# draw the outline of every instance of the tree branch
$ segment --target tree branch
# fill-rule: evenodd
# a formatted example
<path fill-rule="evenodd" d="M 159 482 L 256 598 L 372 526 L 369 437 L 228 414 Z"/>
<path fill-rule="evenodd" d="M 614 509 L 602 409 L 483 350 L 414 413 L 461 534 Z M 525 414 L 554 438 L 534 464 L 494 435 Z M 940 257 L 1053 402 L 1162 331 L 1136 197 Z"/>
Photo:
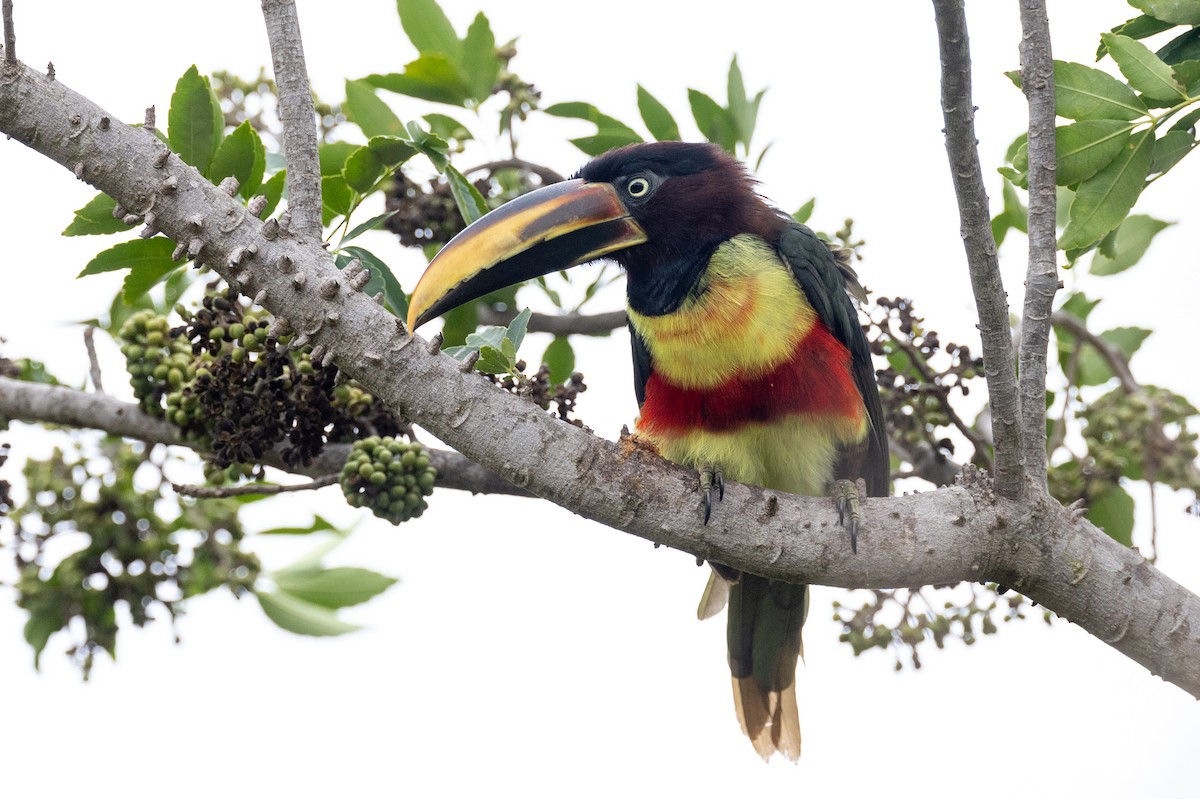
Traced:
<path fill-rule="evenodd" d="M 965 485 L 917 495 L 863 500 L 859 553 L 854 555 L 829 499 L 788 495 L 758 487 L 726 483 L 724 500 L 708 525 L 703 524 L 695 473 L 642 450 L 633 441 L 606 442 L 460 369 L 460 364 L 420 337 L 410 337 L 385 309 L 345 285 L 330 256 L 316 243 L 263 234 L 265 224 L 175 156 L 164 157 L 158 138 L 123 124 L 59 82 L 23 66 L 0 77 L 0 131 L 61 164 L 131 210 L 154 204 L 156 226 L 176 241 L 188 241 L 214 270 L 276 315 L 277 328 L 302 331 L 378 399 L 466 455 L 526 489 L 584 517 L 692 555 L 772 578 L 837 586 L 871 588 L 992 580 L 1015 587 L 1200 698 L 1200 598 L 1152 567 L 1140 553 L 1120 545 L 1082 518 L 1038 493 L 1020 502 L 996 496 L 988 480 L 968 479 Z M 172 177 L 173 192 L 161 185 Z"/>
<path fill-rule="evenodd" d="M 15 28 L 13 14 L 13 0 L 4 0 L 0 5 L 0 12 L 3 18 L 4 46 L 4 62 L 6 66 L 17 65 Z"/>
<path fill-rule="evenodd" d="M 559 315 L 535 313 L 531 315 L 527 328 L 528 332 L 545 332 L 560 336 L 574 335 L 607 336 L 617 329 L 625 326 L 627 317 L 625 310 L 620 310 L 591 315 L 581 314 L 571 314 Z M 481 324 L 506 326 L 517 316 L 517 310 L 498 311 L 485 303 L 480 303 L 478 310 L 478 319 Z"/>
<path fill-rule="evenodd" d="M 985 373 L 993 422 L 997 492 L 1008 499 L 1023 495 L 1026 486 L 1022 458 L 1023 454 L 1020 409 L 1007 299 L 1001 279 L 991 227 L 989 207 L 977 150 L 971 87 L 971 65 L 963 0 L 933 0 L 938 33 L 942 73 L 942 103 L 947 151 L 960 214 L 961 230 L 979 319 Z"/>
<path fill-rule="evenodd" d="M 566 178 L 552 169 L 518 158 L 512 158 L 488 162 L 463 170 L 464 175 L 482 171 L 493 172 L 505 169 L 515 169 L 537 175 L 545 185 L 564 181 Z"/>
<path fill-rule="evenodd" d="M 1022 441 L 1026 474 L 1045 490 L 1047 485 L 1046 382 L 1051 311 L 1059 282 L 1056 264 L 1056 160 L 1054 75 L 1050 33 L 1045 0 L 1020 0 L 1020 10 L 1023 33 L 1020 49 L 1023 88 L 1029 107 L 1028 145 L 1029 165 L 1028 260 L 1019 354 L 1020 374 L 1019 379 Z"/>
<path fill-rule="evenodd" d="M 101 430 L 112 435 L 139 440 L 149 443 L 188 447 L 203 452 L 195 443 L 183 439 L 178 428 L 162 419 L 145 414 L 136 404 L 123 402 L 106 395 L 0 377 L 0 418 Z M 438 470 L 437 486 L 479 494 L 504 494 L 527 497 L 532 495 L 491 471 L 470 461 L 457 452 L 427 448 L 432 466 Z M 316 478 L 340 471 L 350 451 L 349 444 L 329 444 L 313 462 L 300 466 L 288 465 L 282 455 L 282 447 L 267 453 L 263 463 L 277 469 Z"/>
<path fill-rule="evenodd" d="M 282 141 L 287 163 L 286 186 L 291 229 L 307 240 L 319 241 L 322 233 L 322 198 L 317 136 L 314 121 L 315 113 L 304 55 L 295 0 L 261 0 L 262 8 L 271 51 L 279 104 L 279 116 L 283 129 Z"/>

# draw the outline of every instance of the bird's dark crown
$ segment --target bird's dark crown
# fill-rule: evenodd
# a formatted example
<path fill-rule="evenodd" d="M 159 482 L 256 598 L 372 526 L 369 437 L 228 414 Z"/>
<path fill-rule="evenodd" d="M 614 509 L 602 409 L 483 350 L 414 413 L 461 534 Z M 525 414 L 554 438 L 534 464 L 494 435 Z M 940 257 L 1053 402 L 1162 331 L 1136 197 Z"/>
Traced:
<path fill-rule="evenodd" d="M 667 141 L 630 145 L 613 150 L 595 158 L 583 167 L 575 176 L 591 182 L 610 182 L 619 177 L 649 171 L 663 178 L 695 174 L 717 169 L 733 169 L 744 178 L 745 173 L 741 165 L 717 145 L 709 143 L 691 143 Z"/>

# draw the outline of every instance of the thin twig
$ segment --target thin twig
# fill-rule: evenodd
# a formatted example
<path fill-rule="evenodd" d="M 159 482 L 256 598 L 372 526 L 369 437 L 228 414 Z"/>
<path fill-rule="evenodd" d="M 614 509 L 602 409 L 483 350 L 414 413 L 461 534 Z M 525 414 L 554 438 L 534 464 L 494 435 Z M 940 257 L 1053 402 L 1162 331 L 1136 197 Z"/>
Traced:
<path fill-rule="evenodd" d="M 463 170 L 464 175 L 482 171 L 493 172 L 503 169 L 515 169 L 533 174 L 541 178 L 544 184 L 551 184 L 565 181 L 567 178 L 553 170 L 544 166 L 518 158 L 507 159 L 489 162 Z"/>
<path fill-rule="evenodd" d="M 975 462 L 991 471 L 992 459 L 988 451 L 989 442 L 962 419 L 949 401 L 947 388 L 936 383 L 936 376 L 924 361 L 915 347 L 892 332 L 889 325 L 886 321 L 880 325 L 881 331 L 887 335 L 907 356 L 926 382 L 937 390 L 929 392 L 937 396 L 948 418 L 958 431 L 966 437 L 975 448 Z"/>
<path fill-rule="evenodd" d="M 13 15 L 13 0 L 2 0 L 2 10 L 4 34 L 4 61 L 7 66 L 15 66 L 17 62 L 15 29 Z"/>
<path fill-rule="evenodd" d="M 89 373 L 95 390 L 100 393 L 104 393 L 101 371 L 98 360 L 94 342 L 94 337 L 95 327 L 90 325 L 85 328 L 83 335 L 85 345 L 89 360 Z"/>
<path fill-rule="evenodd" d="M 1051 316 L 1052 325 L 1064 328 L 1080 340 L 1093 346 L 1105 361 L 1119 381 L 1126 392 L 1132 394 L 1144 393 L 1141 385 L 1134 377 L 1123 353 L 1110 343 L 1088 329 L 1084 323 L 1072 314 L 1062 311 L 1056 311 Z"/>
<path fill-rule="evenodd" d="M 1025 488 L 1020 408 L 1007 300 L 1000 274 L 990 222 L 990 213 L 977 149 L 971 86 L 971 63 L 963 0 L 933 0 L 938 33 L 942 80 L 942 103 L 947 151 L 960 214 L 961 229 L 980 326 L 985 375 L 987 380 L 995 446 L 995 487 L 998 494 L 1011 499 L 1022 497 Z"/>
<path fill-rule="evenodd" d="M 531 315 L 527 329 L 530 332 L 544 332 L 562 336 L 575 335 L 605 336 L 620 328 L 625 326 L 627 318 L 624 310 L 589 315 L 581 314 L 556 315 L 535 313 Z M 477 314 L 481 324 L 507 326 L 517 314 L 515 310 L 499 311 L 482 303 Z"/>
<path fill-rule="evenodd" d="M 1059 285 L 1056 262 L 1056 178 L 1055 93 L 1050 34 L 1045 0 L 1020 0 L 1020 12 L 1023 34 L 1019 49 L 1022 66 L 1022 85 L 1029 107 L 1028 146 L 1029 164 L 1028 259 L 1019 355 L 1020 370 L 1019 381 L 1022 428 L 1021 433 L 1026 473 L 1045 489 L 1047 480 L 1046 397 L 1047 358 L 1053 301 Z"/>
<path fill-rule="evenodd" d="M 286 187 L 291 224 L 289 229 L 308 241 L 319 241 L 322 229 L 321 219 L 322 195 L 314 106 L 306 68 L 299 22 L 294 0 L 262 0 L 261 4 L 272 54 L 273 70 L 278 91 L 279 117 L 283 127 L 283 146 L 287 161 Z"/>
<path fill-rule="evenodd" d="M 262 484 L 252 484 L 232 486 L 215 486 L 171 484 L 174 491 L 181 495 L 207 499 L 260 495 L 266 496 L 299 491 L 315 490 L 337 483 L 340 476 L 335 473 L 321 476 L 305 483 L 286 485 Z"/>

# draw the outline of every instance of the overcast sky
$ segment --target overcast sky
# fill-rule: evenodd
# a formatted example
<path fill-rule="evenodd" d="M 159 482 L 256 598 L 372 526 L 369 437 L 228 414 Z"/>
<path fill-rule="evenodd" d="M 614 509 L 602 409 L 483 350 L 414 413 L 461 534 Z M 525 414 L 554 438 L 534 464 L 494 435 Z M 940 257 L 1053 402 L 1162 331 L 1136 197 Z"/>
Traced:
<path fill-rule="evenodd" d="M 118 664 L 101 660 L 85 686 L 53 638 L 35 674 L 11 591 L 0 587 L 0 796 L 156 796 L 615 795 L 936 796 L 970 791 L 1024 796 L 1200 797 L 1195 765 L 1200 709 L 1193 699 L 1066 622 L 1009 624 L 974 646 L 922 652 L 926 668 L 893 673 L 890 653 L 853 658 L 828 607 L 845 592 L 816 588 L 798 689 L 805 746 L 801 764 L 762 763 L 737 728 L 725 660 L 723 621 L 696 623 L 694 609 L 706 576 L 687 555 L 660 550 L 541 502 L 437 492 L 424 518 L 397 528 L 351 510 L 328 488 L 309 500 L 272 503 L 247 515 L 251 530 L 306 519 L 313 509 L 358 531 L 330 560 L 397 575 L 400 585 L 348 616 L 369 629 L 340 639 L 308 640 L 277 631 L 253 603 L 218 595 L 194 601 L 179 624 L 180 646 L 165 622 L 121 634 Z M 815 227 L 832 230 L 850 215 L 867 243 L 859 274 L 877 293 L 909 295 L 942 339 L 978 344 L 943 146 L 932 8 L 925 2 L 566 3 L 492 2 L 485 9 L 500 41 L 519 36 L 516 71 L 542 89 L 545 103 L 583 99 L 632 124 L 639 81 L 686 121 L 686 86 L 723 96 L 728 61 L 736 52 L 750 90 L 767 86 L 755 147 L 774 142 L 761 170 L 762 192 L 789 211 L 816 195 Z M 216 0 L 201 4 L 16 1 L 19 57 L 38 68 L 53 60 L 60 80 L 130 123 L 155 103 L 162 121 L 176 80 L 191 64 L 253 75 L 269 58 L 257 2 Z M 95 190 L 15 142 L 0 141 L 0 229 L 6 245 L 0 323 L 5 355 L 42 358 L 67 382 L 81 382 L 87 368 L 77 320 L 101 312 L 121 277 L 72 278 L 104 242 L 57 236 Z M 1092 318 L 1100 325 L 1139 325 L 1156 329 L 1133 363 L 1138 377 L 1200 399 L 1194 360 L 1197 214 L 1192 163 L 1148 190 L 1140 209 L 1172 221 L 1138 269 L 1109 279 L 1067 273 L 1067 284 L 1106 298 Z M 299 1 L 307 58 L 318 93 L 340 100 L 344 78 L 397 70 L 414 56 L 389 0 Z M 1017 3 L 971 3 L 980 148 L 993 199 L 1001 193 L 994 167 L 1023 125 L 1023 97 L 1001 73 L 1017 67 Z M 637 414 L 623 337 L 577 345 L 589 387 L 578 413 L 600 435 L 612 438 Z M 1099 32 L 1135 14 L 1121 1 L 1051 3 L 1056 58 L 1091 62 Z M 1179 512 L 1187 499 L 1160 491 L 1159 565 L 1174 578 L 1200 591 L 1200 524 Z M 544 119 L 523 131 L 523 155 L 569 173 L 585 160 L 564 138 L 589 132 L 581 122 Z M 48 436 L 16 429 L 3 435 L 16 446 L 7 472 L 53 446 Z M 1025 253 L 1019 237 L 1002 248 L 1006 283 L 1018 308 Z M 389 260 L 410 289 L 420 268 L 383 235 L 366 244 Z M 267 567 L 283 566 L 315 542 L 261 544 Z M 443 0 L 460 32 L 479 8 L 475 1 Z M 110 391 L 124 391 L 111 345 L 103 349 Z M 392 106 L 406 120 L 434 109 L 398 98 Z M 1141 513 L 1138 537 L 1148 537 L 1148 513 Z M 501 153 L 475 150 L 468 162 Z"/>

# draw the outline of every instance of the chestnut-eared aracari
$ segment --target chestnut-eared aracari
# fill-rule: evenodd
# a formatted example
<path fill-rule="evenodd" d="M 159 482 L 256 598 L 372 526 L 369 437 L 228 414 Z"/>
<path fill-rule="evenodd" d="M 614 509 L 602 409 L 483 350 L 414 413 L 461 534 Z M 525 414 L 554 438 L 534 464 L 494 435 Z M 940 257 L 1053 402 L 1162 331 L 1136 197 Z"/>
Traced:
<path fill-rule="evenodd" d="M 699 470 L 706 521 L 714 492 L 720 499 L 724 478 L 807 496 L 836 495 L 839 517 L 848 516 L 853 547 L 859 511 L 856 481 L 863 481 L 870 496 L 888 493 L 888 447 L 870 353 L 847 289 L 861 292 L 852 271 L 810 230 L 764 202 L 743 166 L 715 145 L 661 142 L 626 146 L 593 159 L 573 179 L 531 192 L 484 216 L 452 240 L 432 262 L 412 295 L 408 321 L 410 330 L 452 308 L 508 285 L 604 257 L 625 268 L 636 394 L 640 409 L 636 433 L 667 459 Z M 765 759 L 777 750 L 793 760 L 801 753 L 795 677 L 808 601 L 808 586 L 767 579 L 717 564 L 701 607 L 701 617 L 714 614 L 728 598 L 728 649 L 737 715 L 744 731 Z"/>

